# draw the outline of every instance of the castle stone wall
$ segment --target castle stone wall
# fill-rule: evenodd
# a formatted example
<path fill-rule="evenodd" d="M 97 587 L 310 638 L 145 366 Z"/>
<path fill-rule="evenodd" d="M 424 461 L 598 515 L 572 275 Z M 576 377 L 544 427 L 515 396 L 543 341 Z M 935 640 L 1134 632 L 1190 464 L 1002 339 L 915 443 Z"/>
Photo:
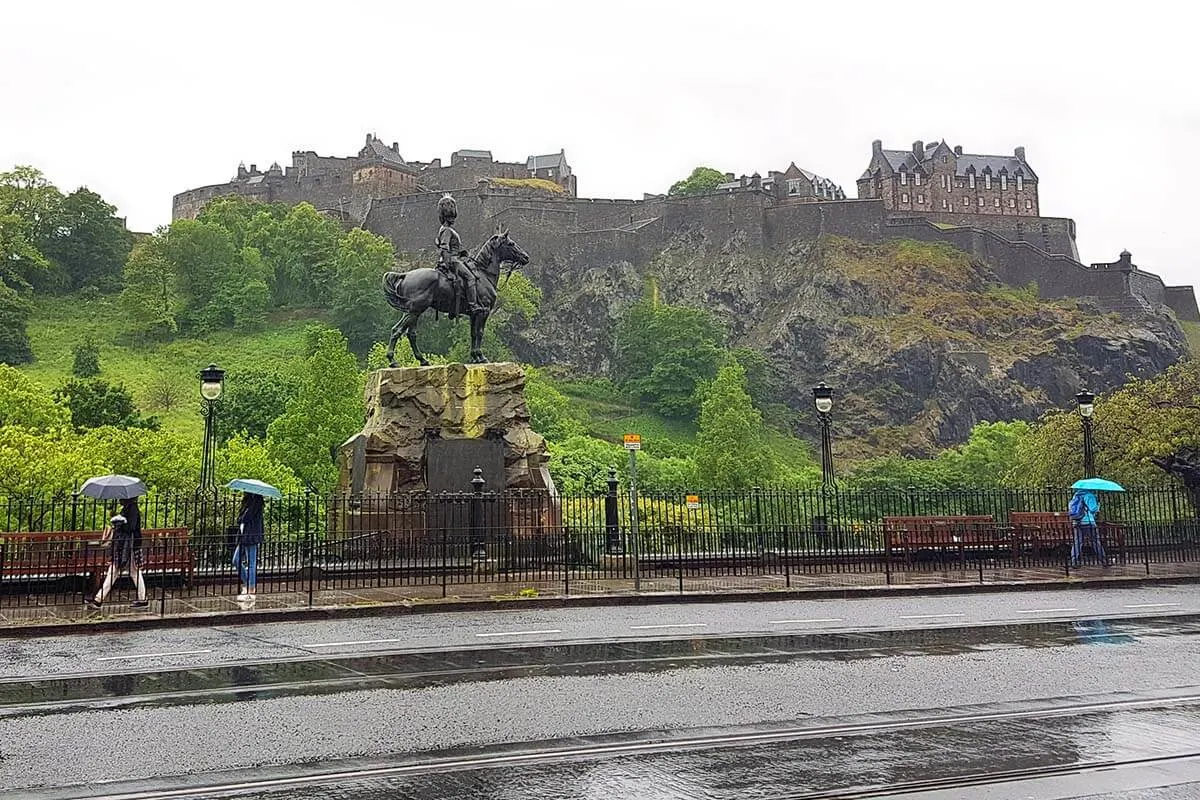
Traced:
<path fill-rule="evenodd" d="M 1166 305 L 1166 289 L 1163 281 L 1159 276 L 1139 270 L 1128 271 L 1128 286 L 1131 293 L 1140 297 L 1153 305 L 1157 306 Z"/>
<path fill-rule="evenodd" d="M 918 217 L 937 224 L 979 228 L 992 231 L 1013 242 L 1026 242 L 1048 253 L 1066 255 L 1078 261 L 1079 257 L 1076 241 L 1076 230 L 1074 221 L 1068 218 L 1018 216 L 965 213 L 923 212 Z"/>
<path fill-rule="evenodd" d="M 1166 304 L 1171 308 L 1179 319 L 1195 322 L 1200 322 L 1200 311 L 1193 286 L 1173 286 L 1165 287 Z"/>
<path fill-rule="evenodd" d="M 797 239 L 810 239 L 825 235 L 836 235 L 871 243 L 883 241 L 886 214 L 882 200 L 872 199 L 784 204 L 764 209 L 764 235 L 768 245 L 781 246 Z"/>
<path fill-rule="evenodd" d="M 1047 253 L 1027 243 L 1011 242 L 991 232 L 978 229 L 958 228 L 942 229 L 924 220 L 890 220 L 887 226 L 888 238 L 900 238 L 934 242 L 947 242 L 987 262 L 1003 283 L 1018 287 L 1036 283 L 1042 297 L 1070 297 L 1093 296 L 1111 297 L 1130 296 L 1125 271 L 1096 269 L 1085 267 L 1067 256 Z"/>

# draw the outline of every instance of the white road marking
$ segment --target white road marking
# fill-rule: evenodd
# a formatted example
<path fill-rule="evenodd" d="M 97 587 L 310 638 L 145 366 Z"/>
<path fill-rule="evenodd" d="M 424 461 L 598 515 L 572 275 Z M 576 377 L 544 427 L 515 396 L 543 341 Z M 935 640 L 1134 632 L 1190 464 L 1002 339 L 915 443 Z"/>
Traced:
<path fill-rule="evenodd" d="M 1073 608 L 1055 608 L 1043 609 L 1021 610 L 1017 610 L 1016 613 L 1027 614 L 1057 613 L 1062 612 L 1074 612 L 1079 609 L 1071 607 Z"/>
<path fill-rule="evenodd" d="M 1181 606 L 1181 603 L 1146 603 L 1142 604 L 1130 604 L 1123 606 L 1126 608 L 1146 608 L 1169 607 Z"/>
<path fill-rule="evenodd" d="M 211 653 L 212 649 L 203 649 L 201 650 L 183 651 L 164 653 L 142 654 L 138 654 L 119 656 L 98 657 L 97 661 L 109 661 L 133 659 L 169 657 L 174 656 L 194 655 Z"/>
<path fill-rule="evenodd" d="M 517 636 L 536 635 L 561 633 L 560 629 L 546 629 L 544 630 L 518 631 L 486 632 L 474 634 L 478 637 Z"/>
<path fill-rule="evenodd" d="M 707 623 L 676 623 L 673 624 L 634 625 L 629 628 L 639 630 L 673 628 L 682 628 L 707 627 Z"/>
<path fill-rule="evenodd" d="M 810 624 L 825 623 L 840 622 L 844 620 L 840 618 L 815 618 L 811 619 L 796 619 L 774 620 L 769 620 L 767 624 Z"/>
<path fill-rule="evenodd" d="M 901 615 L 899 619 L 922 619 L 945 618 L 953 618 L 964 617 L 966 614 L 958 613 L 951 613 L 949 614 L 935 614 L 913 615 Z"/>
<path fill-rule="evenodd" d="M 406 641 L 406 639 L 396 638 L 386 638 L 382 639 L 360 640 L 326 643 L 311 643 L 303 646 L 314 648 L 352 646 L 382 643 L 394 643 Z"/>

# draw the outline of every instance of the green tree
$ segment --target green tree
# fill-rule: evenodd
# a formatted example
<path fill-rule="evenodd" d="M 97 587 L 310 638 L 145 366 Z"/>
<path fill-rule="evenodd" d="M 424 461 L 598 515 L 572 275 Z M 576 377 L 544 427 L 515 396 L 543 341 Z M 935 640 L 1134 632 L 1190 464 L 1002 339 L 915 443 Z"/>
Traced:
<path fill-rule="evenodd" d="M 95 286 L 103 290 L 119 289 L 122 269 L 132 248 L 132 237 L 122 221 L 116 217 L 116 208 L 106 202 L 97 194 L 85 188 L 80 188 L 65 197 L 59 205 L 53 228 L 46 236 L 41 245 L 42 252 L 55 266 L 66 288 L 76 290 L 85 286 Z"/>
<path fill-rule="evenodd" d="M 0 284 L 5 284 L 15 291 L 28 292 L 34 284 L 44 283 L 49 270 L 49 263 L 34 242 L 31 225 L 19 215 L 6 211 L 0 206 Z"/>
<path fill-rule="evenodd" d="M 124 268 L 124 288 L 122 292 L 122 305 L 129 317 L 131 329 L 138 336 L 159 339 L 172 335 L 179 330 L 178 317 L 184 304 L 178 289 L 178 276 L 175 264 L 169 256 L 164 229 L 154 236 L 143 239 L 134 247 Z"/>
<path fill-rule="evenodd" d="M 335 278 L 331 300 L 332 318 L 347 339 L 354 353 L 365 354 L 375 342 L 388 338 L 391 324 L 395 322 L 395 314 L 387 303 L 380 288 L 382 274 L 392 268 L 394 260 L 393 248 L 388 240 L 356 227 L 339 242 L 335 258 Z"/>
<path fill-rule="evenodd" d="M 102 379 L 72 379 L 54 391 L 54 399 L 70 410 L 72 423 L 77 430 L 102 427 L 155 429 L 159 426 L 156 418 L 143 419 L 136 409 L 131 395 L 122 384 L 112 384 Z"/>
<path fill-rule="evenodd" d="M 233 322 L 233 313 L 228 301 L 230 286 L 239 279 L 238 267 L 241 262 L 232 237 L 225 229 L 215 224 L 183 219 L 172 223 L 166 242 L 166 257 L 174 264 L 179 288 L 184 301 L 182 320 L 191 328 L 199 332 L 205 332 L 227 326 Z"/>
<path fill-rule="evenodd" d="M 632 307 L 619 323 L 616 336 L 613 372 L 618 384 L 637 399 L 664 416 L 687 419 L 694 418 L 697 408 L 697 389 L 712 379 L 726 357 L 722 348 L 724 330 L 709 312 L 699 309 L 655 303 L 644 299 Z"/>
<path fill-rule="evenodd" d="M 70 419 L 68 410 L 57 403 L 49 391 L 20 371 L 0 363 L 0 426 L 17 426 L 34 431 L 52 429 L 69 425 Z"/>
<path fill-rule="evenodd" d="M 337 472 L 333 459 L 334 450 L 362 427 L 364 415 L 363 381 L 353 354 L 349 352 L 345 338 L 338 330 L 314 326 L 309 338 L 312 348 L 299 381 L 299 393 L 288 405 L 285 413 L 270 424 L 267 439 L 268 449 L 272 458 L 290 467 L 297 475 L 320 491 L 327 492 L 336 488 Z"/>
<path fill-rule="evenodd" d="M 526 377 L 525 396 L 533 429 L 550 440 L 563 440 L 584 434 L 586 430 L 586 424 L 567 396 L 560 391 L 544 374 L 532 367 L 525 366 Z"/>
<path fill-rule="evenodd" d="M 963 488 L 991 488 L 1003 486 L 1010 478 L 1017 461 L 1017 453 L 1022 441 L 1030 432 L 1030 425 L 1022 421 L 1009 422 L 980 422 L 973 427 L 967 442 L 938 454 L 937 460 L 947 466 L 955 478 L 957 485 Z"/>
<path fill-rule="evenodd" d="M 16 365 L 31 362 L 33 358 L 32 346 L 27 332 L 27 325 L 32 313 L 32 305 L 24 296 L 8 286 L 4 281 L 0 279 L 0 364 Z"/>
<path fill-rule="evenodd" d="M 272 287 L 274 300 L 281 305 L 328 307 L 336 277 L 336 260 L 342 229 L 338 223 L 322 215 L 309 203 L 301 203 L 289 209 L 281 220 L 268 211 L 256 215 L 246 229 L 245 244 L 256 248 L 261 252 L 274 277 Z"/>
<path fill-rule="evenodd" d="M 743 368 L 735 362 L 721 368 L 715 380 L 706 388 L 700 414 L 695 458 L 700 479 L 708 487 L 743 488 L 770 483 L 774 477 L 774 460 L 764 441 L 761 413 L 753 407 L 746 385 L 746 377 Z"/>
<path fill-rule="evenodd" d="M 17 166 L 12 170 L 0 174 L 0 215 L 11 214 L 21 219 L 28 227 L 30 241 L 37 247 L 50 239 L 57 224 L 63 197 L 59 189 L 49 182 L 41 171 L 31 166 Z"/>
<path fill-rule="evenodd" d="M 197 216 L 198 221 L 214 224 L 224 229 L 231 235 L 236 249 L 240 250 L 244 247 L 250 246 L 260 250 L 263 239 L 262 231 L 287 216 L 289 208 L 285 203 L 262 203 L 235 195 L 228 195 L 210 200 L 201 210 Z"/>
<path fill-rule="evenodd" d="M 674 196 L 684 196 L 700 194 L 713 191 L 721 184 L 727 181 L 726 174 L 710 167 L 697 166 L 687 178 L 676 182 L 670 188 L 668 194 Z"/>
<path fill-rule="evenodd" d="M 218 430 L 223 442 L 237 435 L 265 440 L 270 424 L 284 414 L 290 401 L 297 395 L 293 380 L 282 374 L 265 368 L 249 368 L 230 371 L 226 377 L 225 390 L 221 403 L 219 426 Z"/>
<path fill-rule="evenodd" d="M 1157 377 L 1132 380 L 1120 389 L 1097 399 L 1094 417 L 1095 466 L 1099 475 L 1129 485 L 1168 485 L 1176 482 L 1152 460 L 1200 447 L 1200 361 L 1190 360 L 1175 364 Z M 1067 486 L 1083 476 L 1081 421 L 1075 408 L 1047 413 L 1017 445 L 1016 464 L 1008 483 L 1016 485 Z"/>
<path fill-rule="evenodd" d="M 72 375 L 78 378 L 90 378 L 99 375 L 101 371 L 99 347 L 91 337 L 87 337 L 72 348 L 73 358 Z"/>
<path fill-rule="evenodd" d="M 236 478 L 251 478 L 271 484 L 285 494 L 294 494 L 303 490 L 304 486 L 300 479 L 290 468 L 271 457 L 267 446 L 262 440 L 248 437 L 239 434 L 230 439 L 216 454 L 215 461 L 217 479 L 218 483 L 225 483 Z"/>
<path fill-rule="evenodd" d="M 244 247 L 240 253 L 240 268 L 236 277 L 231 276 L 225 287 L 223 299 L 232 314 L 234 327 L 243 330 L 253 330 L 261 328 L 266 320 L 266 311 L 272 301 L 268 283 L 270 273 L 258 250 L 252 247 Z"/>

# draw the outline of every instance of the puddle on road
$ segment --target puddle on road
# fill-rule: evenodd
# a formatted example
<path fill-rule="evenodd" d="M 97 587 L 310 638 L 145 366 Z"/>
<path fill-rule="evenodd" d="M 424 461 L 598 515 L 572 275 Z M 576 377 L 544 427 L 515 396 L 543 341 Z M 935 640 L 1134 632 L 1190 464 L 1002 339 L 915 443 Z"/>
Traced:
<path fill-rule="evenodd" d="M 844 661 L 904 655 L 914 657 L 991 651 L 998 649 L 1129 645 L 1149 637 L 1197 635 L 1200 631 L 1200 615 L 1137 620 L 1055 622 L 881 631 L 817 632 L 740 636 L 703 636 L 658 640 L 635 640 L 496 646 L 439 651 L 370 653 L 335 657 L 303 658 L 161 670 L 131 671 L 113 675 L 80 675 L 42 680 L 0 681 L 0 717 L 38 713 L 38 704 L 54 704 L 43 713 L 71 710 L 88 701 L 124 699 L 141 706 L 205 702 L 229 702 L 303 694 L 319 694 L 378 688 L 413 688 L 516 677 L 664 671 L 681 668 L 804 660 Z"/>

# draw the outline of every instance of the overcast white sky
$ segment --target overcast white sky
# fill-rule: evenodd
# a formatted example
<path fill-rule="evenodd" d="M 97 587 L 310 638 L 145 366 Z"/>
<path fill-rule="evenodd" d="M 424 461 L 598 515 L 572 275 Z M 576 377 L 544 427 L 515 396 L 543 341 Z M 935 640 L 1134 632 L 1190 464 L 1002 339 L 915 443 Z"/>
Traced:
<path fill-rule="evenodd" d="M 942 138 L 975 153 L 1009 153 L 1020 144 L 1040 178 L 1043 214 L 1075 217 L 1084 261 L 1112 261 L 1123 247 L 1170 283 L 1200 283 L 1194 240 L 1197 185 L 1191 156 L 1200 142 L 1200 95 L 1192 14 L 1161 2 L 1105 5 L 1091 2 L 725 2 L 383 2 L 43 2 L 6 3 L 0 18 L 0 167 L 35 164 L 65 191 L 85 184 L 118 206 L 136 231 L 169 222 L 171 196 L 182 189 L 228 180 L 239 162 L 287 165 L 295 148 L 349 156 L 369 131 L 398 144 L 405 159 L 426 160 L 462 148 L 488 149 L 505 161 L 565 148 L 584 197 L 640 197 L 643 191 L 662 191 L 700 163 L 738 174 L 785 168 L 790 161 L 840 182 L 852 198 L 876 137 L 893 149 Z"/>

